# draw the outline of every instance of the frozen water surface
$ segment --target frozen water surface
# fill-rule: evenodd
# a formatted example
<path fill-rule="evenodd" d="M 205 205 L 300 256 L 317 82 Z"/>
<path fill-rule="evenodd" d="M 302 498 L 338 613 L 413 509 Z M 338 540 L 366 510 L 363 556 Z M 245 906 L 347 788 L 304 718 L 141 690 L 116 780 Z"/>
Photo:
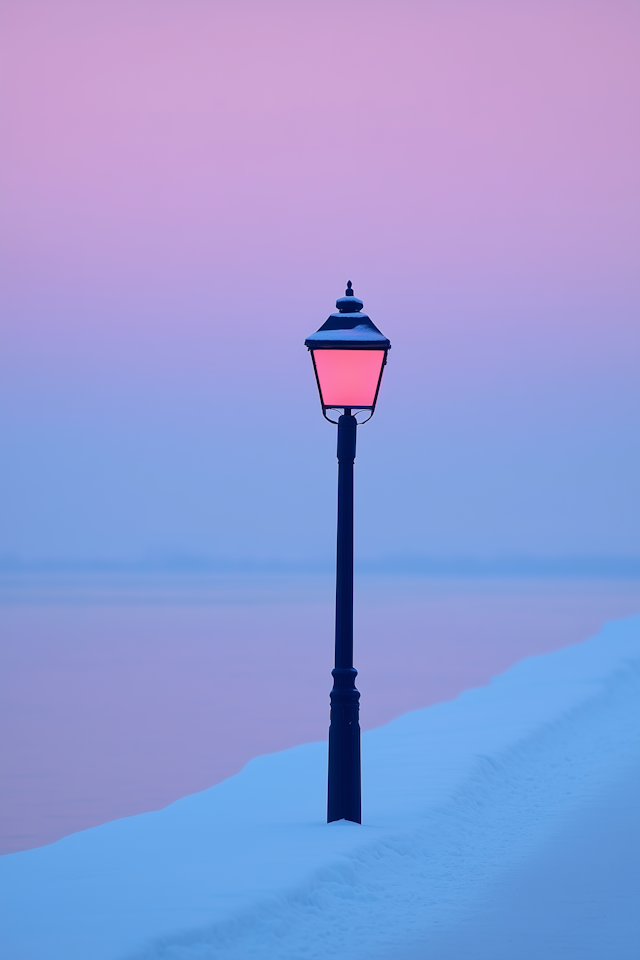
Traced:
<path fill-rule="evenodd" d="M 237 773 L 251 757 L 326 738 L 332 661 L 334 581 L 332 575 L 187 573 L 0 575 L 0 729 L 0 776 L 2 780 L 0 851 L 9 852 L 37 846 L 116 818 L 157 809 Z M 640 592 L 633 580 L 503 580 L 364 575 L 357 577 L 355 652 L 363 729 L 375 728 L 404 713 L 450 699 L 469 687 L 480 686 L 524 657 L 576 643 L 597 632 L 604 622 L 640 611 Z"/>

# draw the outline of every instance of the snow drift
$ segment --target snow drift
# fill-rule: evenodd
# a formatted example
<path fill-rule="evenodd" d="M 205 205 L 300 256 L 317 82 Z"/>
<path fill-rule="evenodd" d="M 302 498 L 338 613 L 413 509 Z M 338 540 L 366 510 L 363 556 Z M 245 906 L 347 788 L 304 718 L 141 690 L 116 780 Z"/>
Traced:
<path fill-rule="evenodd" d="M 625 783 L 640 755 L 640 617 L 607 625 L 601 634 L 582 644 L 523 661 L 484 687 L 467 691 L 455 700 L 406 715 L 363 736 L 363 824 L 325 824 L 326 745 L 315 743 L 255 759 L 237 776 L 159 811 L 108 823 L 34 850 L 5 856 L 0 862 L 4 915 L 0 946 L 7 960 L 305 960 L 309 958 L 448 957 L 447 939 L 471 931 L 451 956 L 498 957 L 495 944 L 484 949 L 473 936 L 473 922 L 493 910 L 510 877 L 554 836 L 617 783 Z M 616 949 L 616 960 L 636 954 L 632 926 Z M 565 942 L 558 957 L 574 956 Z M 588 843 L 598 828 L 590 821 Z"/>

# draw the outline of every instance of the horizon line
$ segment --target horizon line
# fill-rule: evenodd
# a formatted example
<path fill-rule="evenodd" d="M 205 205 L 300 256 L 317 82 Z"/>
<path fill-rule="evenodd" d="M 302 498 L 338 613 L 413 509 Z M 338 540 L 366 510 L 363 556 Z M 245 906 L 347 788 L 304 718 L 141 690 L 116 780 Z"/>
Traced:
<path fill-rule="evenodd" d="M 355 562 L 355 573 L 360 574 L 385 574 L 434 576 L 574 577 L 640 578 L 640 555 L 590 555 L 537 556 L 527 555 L 498 555 L 494 557 L 413 555 L 379 557 L 374 559 L 358 558 Z M 92 574 L 145 573 L 281 573 L 331 574 L 334 569 L 334 562 L 327 560 L 292 559 L 218 558 L 194 555 L 170 555 L 163 557 L 146 557 L 130 560 L 119 558 L 38 558 L 26 559 L 6 554 L 0 557 L 0 573 L 8 574 L 65 573 Z"/>

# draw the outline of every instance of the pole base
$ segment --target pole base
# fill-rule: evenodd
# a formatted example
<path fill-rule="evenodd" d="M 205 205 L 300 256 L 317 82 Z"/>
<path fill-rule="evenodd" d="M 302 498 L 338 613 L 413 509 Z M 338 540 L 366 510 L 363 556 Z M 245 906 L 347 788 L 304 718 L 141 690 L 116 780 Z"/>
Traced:
<path fill-rule="evenodd" d="M 360 694 L 354 685 L 357 672 L 354 668 L 335 668 L 332 672 L 334 679 L 334 686 L 330 694 L 331 714 L 329 737 L 329 764 L 327 821 L 331 822 L 343 819 L 361 824 L 361 766 L 359 712 L 359 702 Z"/>

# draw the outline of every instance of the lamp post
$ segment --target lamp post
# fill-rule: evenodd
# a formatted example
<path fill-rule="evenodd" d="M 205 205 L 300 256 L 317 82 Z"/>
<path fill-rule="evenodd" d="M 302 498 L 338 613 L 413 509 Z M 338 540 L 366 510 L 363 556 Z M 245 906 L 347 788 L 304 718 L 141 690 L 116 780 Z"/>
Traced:
<path fill-rule="evenodd" d="M 338 493 L 335 644 L 334 684 L 330 696 L 329 762 L 327 822 L 344 819 L 361 824 L 361 784 L 359 702 L 360 695 L 355 685 L 356 671 L 353 666 L 353 471 L 356 452 L 357 413 L 369 411 L 365 422 L 373 416 L 390 342 L 362 311 L 363 302 L 355 297 L 349 280 L 345 296 L 336 301 L 337 312 L 332 314 L 317 332 L 305 340 L 305 344 L 311 353 L 323 414 L 331 423 L 337 423 Z M 326 412 L 343 411 L 336 421 L 330 418 Z"/>

